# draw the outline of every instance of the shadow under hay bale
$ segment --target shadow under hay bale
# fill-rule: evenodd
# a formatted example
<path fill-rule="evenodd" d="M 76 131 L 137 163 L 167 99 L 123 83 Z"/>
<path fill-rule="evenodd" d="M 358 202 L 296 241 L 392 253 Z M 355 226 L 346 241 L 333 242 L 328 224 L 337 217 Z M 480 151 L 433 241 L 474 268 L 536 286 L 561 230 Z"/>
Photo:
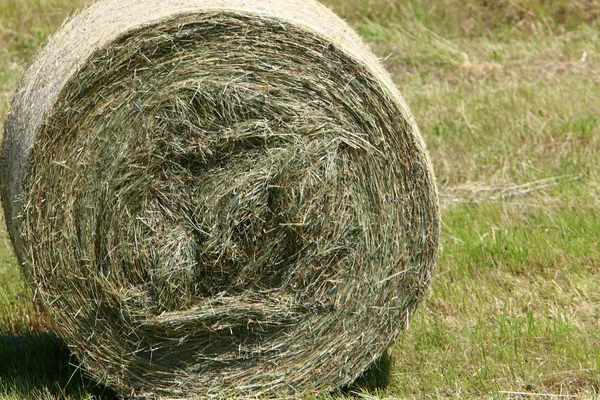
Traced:
<path fill-rule="evenodd" d="M 101 400 L 117 400 L 116 394 L 109 389 L 91 381 L 82 375 L 77 363 L 72 357 L 63 341 L 52 334 L 41 332 L 43 333 L 12 335 L 0 335 L 0 384 L 5 395 L 21 397 L 26 396 L 41 397 L 52 396 L 57 398 L 69 394 L 76 395 L 83 392 L 92 394 L 94 399 Z"/>
<path fill-rule="evenodd" d="M 370 393 L 385 389 L 390 385 L 392 370 L 394 363 L 394 359 L 390 351 L 386 352 L 379 358 L 368 368 L 351 384 L 342 388 L 341 392 L 346 395 L 355 393 L 366 392 Z"/>
<path fill-rule="evenodd" d="M 431 165 L 415 122 L 387 73 L 346 24 L 315 1 L 211 0 L 107 0 L 96 3 L 69 22 L 47 45 L 29 71 L 12 102 L 6 124 L 2 158 L 2 196 L 9 232 L 24 270 L 50 315 L 54 327 L 93 378 L 126 396 L 163 398 L 287 396 L 332 391 L 353 381 L 391 346 L 414 312 L 430 282 L 439 236 L 438 200 Z"/>

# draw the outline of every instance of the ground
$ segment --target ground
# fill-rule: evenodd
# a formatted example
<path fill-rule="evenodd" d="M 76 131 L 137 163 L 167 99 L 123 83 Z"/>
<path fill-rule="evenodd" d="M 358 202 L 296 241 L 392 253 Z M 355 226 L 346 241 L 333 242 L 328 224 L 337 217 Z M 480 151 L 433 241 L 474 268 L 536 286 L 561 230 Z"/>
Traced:
<path fill-rule="evenodd" d="M 600 398 L 600 160 L 597 155 L 600 144 L 600 4 L 595 0 L 405 0 L 327 0 L 327 4 L 350 23 L 381 58 L 414 113 L 430 152 L 441 193 L 443 227 L 440 254 L 433 284 L 410 326 L 391 350 L 393 363 L 388 387 L 369 393 L 356 389 L 364 398 Z M 0 234 L 0 399 L 71 399 L 112 398 L 110 392 L 87 381 L 69 362 L 69 352 L 50 332 L 44 316 L 35 308 L 4 229 Z M 0 7 L 0 123 L 4 121 L 9 99 L 34 54 L 65 17 L 90 1 L 80 0 L 2 0 Z"/>

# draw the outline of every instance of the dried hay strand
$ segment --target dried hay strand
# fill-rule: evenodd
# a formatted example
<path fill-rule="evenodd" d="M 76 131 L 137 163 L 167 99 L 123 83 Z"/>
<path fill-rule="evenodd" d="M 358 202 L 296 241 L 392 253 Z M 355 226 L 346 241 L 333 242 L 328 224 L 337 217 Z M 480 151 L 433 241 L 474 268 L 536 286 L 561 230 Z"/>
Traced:
<path fill-rule="evenodd" d="M 437 250 L 439 230 L 438 200 L 431 165 L 416 124 L 390 77 L 346 24 L 313 0 L 104 0 L 83 11 L 52 38 L 33 64 L 14 98 L 6 124 L 2 158 L 3 204 L 14 247 L 36 294 L 50 314 L 56 333 L 64 339 L 88 373 L 125 396 L 152 398 L 291 396 L 332 390 L 351 382 L 396 340 L 428 287 Z"/>

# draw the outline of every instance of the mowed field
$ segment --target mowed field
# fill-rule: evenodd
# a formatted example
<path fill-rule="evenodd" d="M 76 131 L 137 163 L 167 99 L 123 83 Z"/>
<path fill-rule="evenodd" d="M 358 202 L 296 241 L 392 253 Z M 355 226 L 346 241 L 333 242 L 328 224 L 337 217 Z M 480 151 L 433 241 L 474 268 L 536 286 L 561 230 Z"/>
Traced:
<path fill-rule="evenodd" d="M 439 261 L 432 287 L 408 329 L 391 350 L 393 363 L 387 387 L 371 392 L 356 390 L 363 398 L 468 398 L 521 399 L 600 398 L 600 149 L 600 4 L 599 0 L 330 0 L 325 2 L 350 23 L 379 56 L 392 75 L 419 123 L 434 165 L 441 194 L 443 227 Z M 88 381 L 72 364 L 67 348 L 51 334 L 44 316 L 33 305 L 33 292 L 26 287 L 4 227 L 0 233 L 0 399 L 112 399 L 111 392 Z M 11 95 L 27 66 L 47 37 L 60 26 L 65 17 L 90 1 L 80 0 L 0 0 L 0 124 L 4 121 Z"/>

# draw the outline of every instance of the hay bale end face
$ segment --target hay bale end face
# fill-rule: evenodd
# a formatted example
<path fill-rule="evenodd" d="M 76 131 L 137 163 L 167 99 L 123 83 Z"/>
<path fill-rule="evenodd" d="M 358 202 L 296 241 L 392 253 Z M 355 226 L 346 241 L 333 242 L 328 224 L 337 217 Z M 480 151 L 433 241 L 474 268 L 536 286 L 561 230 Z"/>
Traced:
<path fill-rule="evenodd" d="M 391 345 L 408 322 L 429 283 L 438 243 L 439 215 L 432 168 L 413 118 L 382 67 L 345 23 L 315 1 L 302 0 L 102 0 L 76 16 L 53 37 L 35 61 L 14 98 L 6 124 L 2 156 L 3 204 L 11 238 L 26 275 L 50 314 L 55 329 L 93 377 L 127 396 L 179 398 L 198 396 L 288 396 L 332 390 L 351 382 Z"/>

